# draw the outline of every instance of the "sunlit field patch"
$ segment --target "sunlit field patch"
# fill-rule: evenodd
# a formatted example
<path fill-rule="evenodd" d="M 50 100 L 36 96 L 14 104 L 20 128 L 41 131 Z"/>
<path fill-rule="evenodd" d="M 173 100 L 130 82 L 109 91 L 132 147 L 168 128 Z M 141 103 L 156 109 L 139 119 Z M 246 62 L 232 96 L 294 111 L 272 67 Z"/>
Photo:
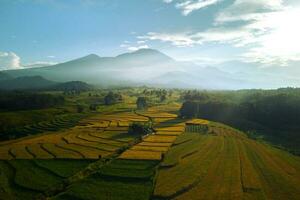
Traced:
<path fill-rule="evenodd" d="M 132 147 L 131 150 L 135 150 L 148 151 L 164 152 L 167 152 L 169 148 L 170 147 L 165 147 L 153 146 L 137 145 L 136 145 Z"/>
<path fill-rule="evenodd" d="M 186 122 L 187 125 L 191 124 L 190 125 L 196 124 L 205 125 L 209 124 L 209 121 L 208 120 L 200 119 L 193 119 Z"/>
<path fill-rule="evenodd" d="M 184 126 L 171 126 L 169 127 L 165 127 L 155 128 L 156 131 L 161 132 L 159 131 L 166 132 L 182 132 L 186 129 L 185 128 Z"/>
<path fill-rule="evenodd" d="M 183 133 L 180 131 L 159 131 L 154 134 L 159 135 L 164 135 L 177 136 Z"/>
<path fill-rule="evenodd" d="M 149 151 L 131 150 L 127 150 L 121 154 L 119 158 L 122 159 L 129 159 L 146 160 L 161 160 L 162 156 L 162 152 Z"/>
<path fill-rule="evenodd" d="M 155 135 L 151 135 L 143 139 L 143 141 L 148 142 L 163 143 L 171 143 L 175 141 L 176 140 L 176 136 L 171 136 Z"/>

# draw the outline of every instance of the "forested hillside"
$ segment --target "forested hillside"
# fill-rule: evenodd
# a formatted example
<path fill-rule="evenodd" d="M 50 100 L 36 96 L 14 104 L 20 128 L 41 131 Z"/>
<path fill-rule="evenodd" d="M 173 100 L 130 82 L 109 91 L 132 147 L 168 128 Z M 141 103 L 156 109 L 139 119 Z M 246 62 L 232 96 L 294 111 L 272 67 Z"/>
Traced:
<path fill-rule="evenodd" d="M 184 93 L 182 97 L 184 101 L 183 105 L 180 111 L 182 117 L 190 118 L 195 117 L 204 118 L 224 122 L 246 131 L 252 136 L 255 137 L 263 136 L 280 145 L 286 146 L 295 153 L 299 153 L 299 138 L 300 122 L 300 89 L 288 88 L 273 90 L 252 90 L 230 91 L 201 92 L 197 91 L 188 91 Z"/>

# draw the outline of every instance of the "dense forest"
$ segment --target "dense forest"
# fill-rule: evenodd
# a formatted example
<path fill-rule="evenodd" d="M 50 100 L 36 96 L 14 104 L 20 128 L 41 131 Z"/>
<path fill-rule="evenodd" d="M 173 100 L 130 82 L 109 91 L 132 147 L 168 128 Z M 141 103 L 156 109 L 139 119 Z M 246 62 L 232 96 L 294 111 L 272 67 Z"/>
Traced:
<path fill-rule="evenodd" d="M 54 95 L 42 93 L 23 92 L 19 91 L 11 92 L 6 92 L 2 91 L 1 93 L 0 91 L 0 110 L 4 111 L 8 111 L 27 110 L 36 109 L 47 108 L 64 104 L 64 97 L 60 95 Z"/>
<path fill-rule="evenodd" d="M 181 117 L 186 118 L 198 117 L 226 123 L 234 126 L 253 134 L 257 133 L 262 133 L 273 138 L 286 138 L 293 137 L 295 140 L 295 135 L 300 129 L 300 89 L 290 88 L 282 88 L 284 89 L 272 90 L 252 90 L 230 91 L 217 91 L 213 92 L 201 91 L 188 91 L 183 93 L 182 98 L 184 102 L 180 111 Z"/>

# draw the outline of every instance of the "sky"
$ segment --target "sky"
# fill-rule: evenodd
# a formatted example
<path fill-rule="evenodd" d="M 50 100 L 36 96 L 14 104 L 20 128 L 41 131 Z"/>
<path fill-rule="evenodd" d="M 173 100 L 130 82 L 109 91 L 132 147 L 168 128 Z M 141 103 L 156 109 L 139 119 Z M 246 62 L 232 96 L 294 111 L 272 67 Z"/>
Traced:
<path fill-rule="evenodd" d="M 245 63 L 254 63 L 258 66 L 265 67 L 279 66 L 287 67 L 292 63 L 300 61 L 300 0 L 125 0 L 0 0 L 0 70 L 9 69 L 18 69 L 34 64 L 53 64 L 77 58 L 93 53 L 102 56 L 115 56 L 122 53 L 133 51 L 143 48 L 153 48 L 161 51 L 177 60 L 191 61 L 211 65 L 224 62 L 237 61 Z"/>

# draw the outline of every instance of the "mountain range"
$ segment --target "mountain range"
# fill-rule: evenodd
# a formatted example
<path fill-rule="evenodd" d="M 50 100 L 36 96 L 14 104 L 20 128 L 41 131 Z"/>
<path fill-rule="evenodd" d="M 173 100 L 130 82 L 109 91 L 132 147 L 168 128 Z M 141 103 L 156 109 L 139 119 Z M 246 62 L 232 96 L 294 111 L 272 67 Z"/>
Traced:
<path fill-rule="evenodd" d="M 141 49 L 136 51 L 119 55 L 115 57 L 101 57 L 95 54 L 91 54 L 74 60 L 49 66 L 3 71 L 8 76 L 16 77 L 29 76 L 41 76 L 49 80 L 57 82 L 78 81 L 83 81 L 91 84 L 105 86 L 136 86 L 145 85 L 163 87 L 190 88 L 211 89 L 233 89 L 256 88 L 267 88 L 291 86 L 299 84 L 300 80 L 296 77 L 291 77 L 287 75 L 283 78 L 280 74 L 282 74 L 282 69 L 280 69 L 278 75 L 270 73 L 267 68 L 262 70 L 253 64 L 244 63 L 239 61 L 225 63 L 215 66 L 197 64 L 190 62 L 181 62 L 174 59 L 157 50 L 151 49 Z M 251 68 L 251 74 L 247 69 Z"/>

